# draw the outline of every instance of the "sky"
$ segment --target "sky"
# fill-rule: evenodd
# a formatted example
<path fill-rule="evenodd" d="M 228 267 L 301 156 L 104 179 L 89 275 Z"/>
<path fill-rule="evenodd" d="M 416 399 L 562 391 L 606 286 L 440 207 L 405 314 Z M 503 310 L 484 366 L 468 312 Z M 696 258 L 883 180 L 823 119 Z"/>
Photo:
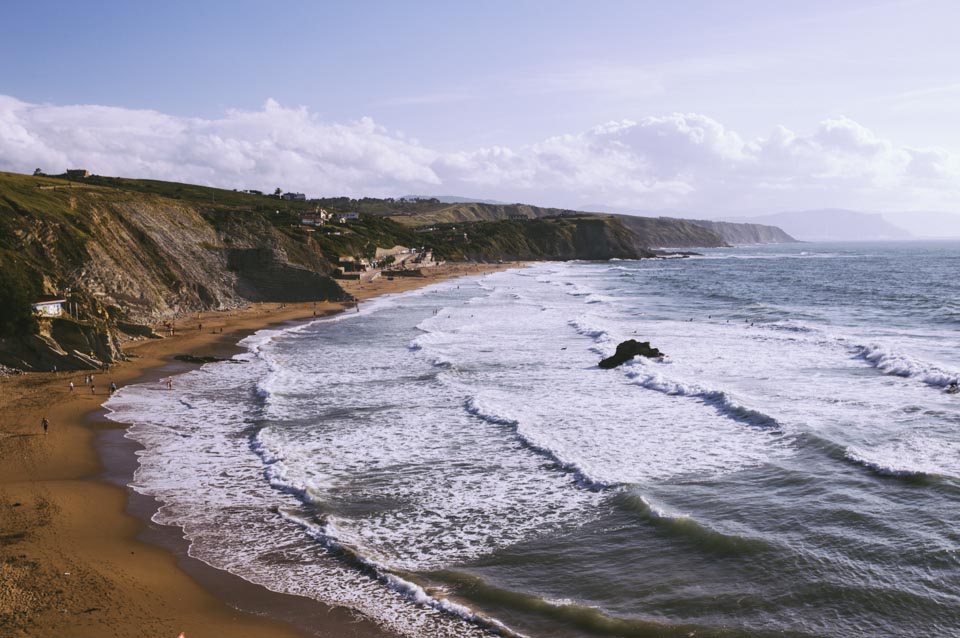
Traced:
<path fill-rule="evenodd" d="M 480 3 L 440 2 L 99 2 L 10 3 L 3 11 L 5 27 L 0 48 L 0 170 L 26 172 L 84 167 L 97 174 L 177 180 L 234 188 L 301 190 L 311 196 L 388 196 L 445 194 L 575 208 L 606 207 L 651 213 L 719 216 L 836 207 L 872 211 L 960 211 L 960 72 L 959 3 L 939 0 L 796 2 L 578 2 L 488 1 Z"/>

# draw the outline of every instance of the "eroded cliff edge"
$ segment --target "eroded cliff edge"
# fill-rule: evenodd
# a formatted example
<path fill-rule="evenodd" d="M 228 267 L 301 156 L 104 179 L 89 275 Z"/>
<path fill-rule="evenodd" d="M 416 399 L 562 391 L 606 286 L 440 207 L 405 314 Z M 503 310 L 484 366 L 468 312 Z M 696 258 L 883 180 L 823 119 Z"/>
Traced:
<path fill-rule="evenodd" d="M 345 293 L 329 275 L 334 268 L 314 241 L 298 240 L 254 211 L 213 203 L 203 206 L 193 202 L 110 187 L 0 173 L 0 364 L 20 369 L 83 368 L 111 362 L 121 356 L 119 345 L 124 333 L 148 334 L 145 327 L 198 311 L 237 308 L 254 301 L 300 301 L 345 298 Z M 23 311 L 38 294 L 65 298 L 63 317 L 49 319 L 24 316 Z"/>

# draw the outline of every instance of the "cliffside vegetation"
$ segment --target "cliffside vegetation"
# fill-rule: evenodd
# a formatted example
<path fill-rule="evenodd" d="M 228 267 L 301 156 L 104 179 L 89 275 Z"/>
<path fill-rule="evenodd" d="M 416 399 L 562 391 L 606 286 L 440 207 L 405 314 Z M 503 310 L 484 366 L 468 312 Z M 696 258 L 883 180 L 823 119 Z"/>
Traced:
<path fill-rule="evenodd" d="M 35 333 L 38 327 L 37 322 L 30 305 L 33 299 L 37 296 L 36 287 L 29 276 L 8 249 L 0 249 L 0 316 L 0 338 Z"/>
<path fill-rule="evenodd" d="M 476 260 L 481 261 L 506 260 L 573 259 L 601 260 L 614 258 L 633 259 L 655 256 L 638 237 L 617 220 L 610 217 L 581 216 L 576 218 L 547 218 L 524 221 L 494 221 L 438 225 L 422 230 L 420 234 L 427 238 L 439 257 L 451 260 Z"/>

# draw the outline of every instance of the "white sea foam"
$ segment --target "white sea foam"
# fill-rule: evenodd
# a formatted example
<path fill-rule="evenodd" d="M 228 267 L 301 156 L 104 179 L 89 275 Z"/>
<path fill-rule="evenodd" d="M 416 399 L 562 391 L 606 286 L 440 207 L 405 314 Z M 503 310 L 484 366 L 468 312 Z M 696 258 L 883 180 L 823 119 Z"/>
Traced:
<path fill-rule="evenodd" d="M 643 495 L 639 495 L 639 499 L 649 512 L 652 517 L 659 519 L 676 521 L 679 520 L 689 519 L 689 515 L 684 513 L 674 511 L 654 502 L 648 497 Z"/>
<path fill-rule="evenodd" d="M 944 388 L 951 384 L 960 382 L 960 371 L 926 361 L 879 344 L 859 345 L 856 349 L 858 355 L 882 372 L 886 374 L 915 379 L 929 385 Z"/>
<path fill-rule="evenodd" d="M 846 458 L 881 474 L 893 476 L 950 476 L 960 478 L 960 443 L 944 440 L 943 436 L 930 436 L 920 432 L 910 432 L 894 440 L 878 444 L 854 446 L 849 447 L 845 453 Z"/>
<path fill-rule="evenodd" d="M 747 406 L 724 391 L 706 388 L 696 384 L 672 380 L 655 369 L 656 363 L 648 363 L 641 358 L 636 358 L 626 365 L 626 375 L 643 387 L 670 395 L 684 396 L 697 398 L 713 406 L 719 411 L 732 418 L 759 427 L 780 430 L 781 426 L 775 418 Z"/>
<path fill-rule="evenodd" d="M 158 385 L 130 386 L 119 391 L 107 404 L 112 419 L 133 424 L 127 435 L 145 446 L 132 487 L 156 498 L 162 504 L 154 519 L 157 523 L 181 526 L 190 544 L 189 555 L 275 591 L 306 596 L 355 609 L 401 635 L 478 636 L 489 634 L 466 614 L 437 600 L 425 609 L 423 597 L 414 595 L 406 588 L 360 573 L 284 522 L 281 511 L 295 511 L 300 504 L 283 478 L 292 464 L 310 460 L 305 457 L 270 458 L 271 484 L 263 481 L 264 463 L 252 452 L 246 432 L 249 423 L 257 418 L 254 404 L 238 400 L 266 368 L 256 359 L 245 365 L 213 364 L 176 378 L 173 392 Z"/>
<path fill-rule="evenodd" d="M 134 486 L 163 503 L 157 521 L 183 526 L 194 556 L 268 587 L 352 608 L 404 636 L 477 636 L 508 631 L 476 610 L 418 585 L 418 572 L 495 564 L 497 555 L 509 547 L 574 534 L 577 528 L 624 506 L 623 494 L 643 494 L 640 503 L 625 506 L 661 528 L 688 529 L 687 516 L 725 530 L 689 499 L 668 497 L 676 485 L 699 489 L 718 477 L 785 460 L 809 430 L 847 454 L 848 459 L 879 472 L 957 476 L 959 452 L 945 423 L 950 423 L 951 397 L 911 381 L 949 368 L 920 358 L 907 360 L 888 349 L 869 362 L 890 376 L 876 375 L 851 356 L 851 344 L 870 340 L 833 338 L 816 319 L 767 303 L 763 310 L 781 321 L 757 325 L 684 320 L 694 315 L 680 298 L 638 298 L 617 275 L 658 273 L 672 280 L 683 265 L 668 269 L 642 264 L 547 264 L 420 292 L 363 304 L 360 311 L 289 331 L 262 331 L 245 342 L 250 349 L 243 365 L 212 364 L 178 379 L 173 394 L 156 385 L 122 389 L 109 403 L 117 419 L 136 423 L 129 434 L 145 446 Z M 664 363 L 638 359 L 616 370 L 600 370 L 596 364 L 628 336 L 650 341 L 669 355 Z"/>
<path fill-rule="evenodd" d="M 384 570 L 377 562 L 357 553 L 356 549 L 337 540 L 338 536 L 335 525 L 331 520 L 322 526 L 295 513 L 279 510 L 280 514 L 283 518 L 300 526 L 313 538 L 326 547 L 343 552 L 348 552 L 356 560 L 369 569 L 373 576 L 393 591 L 407 598 L 418 605 L 436 610 L 448 615 L 467 621 L 471 624 L 470 630 L 476 627 L 492 629 L 497 635 L 510 637 L 523 638 L 523 634 L 514 631 L 496 619 L 476 612 L 467 606 L 442 597 L 432 596 L 423 588 L 415 583 Z"/>

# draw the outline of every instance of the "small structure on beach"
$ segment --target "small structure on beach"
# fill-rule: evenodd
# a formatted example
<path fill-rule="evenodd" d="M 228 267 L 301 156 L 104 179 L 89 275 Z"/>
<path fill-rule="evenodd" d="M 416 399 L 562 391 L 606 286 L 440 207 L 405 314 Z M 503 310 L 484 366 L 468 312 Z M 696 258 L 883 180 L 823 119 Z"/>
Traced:
<path fill-rule="evenodd" d="M 50 318 L 62 316 L 63 312 L 62 305 L 67 302 L 64 297 L 46 295 L 36 298 L 31 305 L 35 314 L 41 317 L 46 317 Z"/>

